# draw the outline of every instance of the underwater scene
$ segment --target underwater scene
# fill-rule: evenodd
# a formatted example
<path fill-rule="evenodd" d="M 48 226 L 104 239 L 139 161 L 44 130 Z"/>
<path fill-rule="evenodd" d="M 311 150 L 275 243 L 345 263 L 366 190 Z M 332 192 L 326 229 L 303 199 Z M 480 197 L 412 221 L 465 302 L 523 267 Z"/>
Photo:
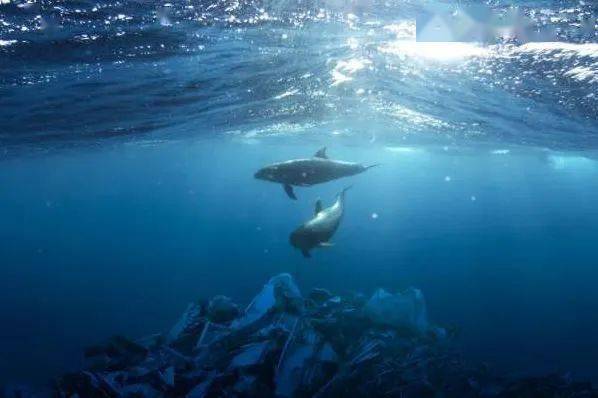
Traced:
<path fill-rule="evenodd" d="M 407 0 L 0 0 L 0 397 L 598 397 L 598 2 L 591 0 L 467 1 Z"/>

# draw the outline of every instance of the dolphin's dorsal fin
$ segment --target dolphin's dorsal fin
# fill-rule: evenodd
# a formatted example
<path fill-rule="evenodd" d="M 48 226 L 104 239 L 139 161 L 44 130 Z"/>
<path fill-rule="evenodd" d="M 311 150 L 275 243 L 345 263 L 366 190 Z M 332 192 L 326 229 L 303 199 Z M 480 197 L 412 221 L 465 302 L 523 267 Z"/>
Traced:
<path fill-rule="evenodd" d="M 326 159 L 328 159 L 327 155 L 326 154 L 326 147 L 323 147 L 315 153 L 314 157 Z"/>
<path fill-rule="evenodd" d="M 316 215 L 322 211 L 322 203 L 320 199 L 318 199 L 315 204 L 315 209 L 314 214 Z"/>

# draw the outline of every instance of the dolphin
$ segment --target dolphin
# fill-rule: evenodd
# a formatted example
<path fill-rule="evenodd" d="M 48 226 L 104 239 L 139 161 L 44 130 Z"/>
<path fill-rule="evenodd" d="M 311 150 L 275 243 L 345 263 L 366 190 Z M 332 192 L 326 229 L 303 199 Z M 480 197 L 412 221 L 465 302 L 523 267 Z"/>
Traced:
<path fill-rule="evenodd" d="M 337 195 L 337 199 L 333 205 L 327 208 L 323 209 L 321 199 L 316 200 L 314 217 L 309 220 L 292 232 L 290 236 L 290 244 L 299 249 L 306 258 L 311 257 L 310 250 L 319 247 L 328 247 L 333 246 L 329 241 L 336 231 L 343 216 L 344 210 L 344 201 L 345 193 L 351 187 L 347 187 Z"/>
<path fill-rule="evenodd" d="M 317 151 L 313 158 L 305 159 L 300 159 L 290 160 L 266 166 L 256 172 L 254 176 L 257 179 L 279 183 L 283 185 L 285 191 L 290 198 L 296 200 L 296 196 L 293 190 L 293 186 L 310 186 L 361 173 L 370 168 L 377 166 L 377 164 L 366 166 L 356 163 L 329 159 L 326 154 L 326 146 Z"/>

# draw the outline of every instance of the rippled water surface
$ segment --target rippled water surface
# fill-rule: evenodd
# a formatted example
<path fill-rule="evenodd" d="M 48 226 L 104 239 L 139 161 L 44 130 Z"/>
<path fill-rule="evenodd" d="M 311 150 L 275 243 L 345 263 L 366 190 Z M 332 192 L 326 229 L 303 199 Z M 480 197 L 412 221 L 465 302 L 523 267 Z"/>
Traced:
<path fill-rule="evenodd" d="M 561 42 L 515 44 L 415 43 L 415 14 L 431 2 L 359 2 L 352 4 L 307 2 L 298 7 L 294 2 L 208 2 L 182 1 L 167 3 L 140 1 L 41 1 L 28 3 L 13 1 L 1 6 L 0 22 L 3 129 L 0 137 L 4 144 L 86 141 L 125 136 L 241 136 L 251 138 L 278 136 L 313 136 L 321 127 L 352 142 L 423 142 L 464 143 L 486 141 L 581 149 L 595 147 L 598 75 L 598 50 L 594 29 L 585 29 L 597 16 L 594 2 L 522 2 L 521 7 L 539 26 L 549 24 L 559 30 Z M 508 12 L 510 3 L 490 2 L 497 14 Z"/>
<path fill-rule="evenodd" d="M 381 284 L 393 289 L 415 284 L 425 292 L 433 319 L 459 328 L 465 353 L 514 373 L 573 370 L 578 376 L 598 380 L 595 358 L 598 353 L 598 295 L 595 291 L 598 187 L 598 48 L 596 32 L 598 5 L 595 1 L 486 1 L 496 15 L 506 15 L 514 6 L 536 26 L 553 28 L 557 39 L 547 42 L 502 39 L 487 43 L 416 42 L 416 16 L 432 1 L 118 1 L 0 0 L 0 326 L 0 384 L 18 381 L 39 383 L 79 365 L 81 348 L 116 333 L 140 336 L 167 328 L 189 300 L 223 292 L 242 302 L 274 272 L 293 271 L 304 285 L 370 291 Z M 253 171 L 270 162 L 309 156 L 325 144 L 331 157 L 384 165 L 354 179 L 348 212 L 333 249 L 320 252 L 307 262 L 288 245 L 288 232 L 310 215 L 316 197 L 330 200 L 348 181 L 298 191 L 299 202 L 289 202 L 279 186 L 253 180 Z M 456 9 L 475 2 L 458 2 Z"/>

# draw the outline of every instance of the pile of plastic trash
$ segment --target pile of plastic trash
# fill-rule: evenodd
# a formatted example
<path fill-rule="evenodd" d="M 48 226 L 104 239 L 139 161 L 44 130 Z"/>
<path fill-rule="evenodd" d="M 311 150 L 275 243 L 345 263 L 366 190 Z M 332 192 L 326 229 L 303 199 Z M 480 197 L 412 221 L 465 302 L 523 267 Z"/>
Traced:
<path fill-rule="evenodd" d="M 425 302 L 421 291 L 413 288 L 394 294 L 379 289 L 369 299 L 359 294 L 346 297 L 335 296 L 323 289 L 315 289 L 304 298 L 290 275 L 282 274 L 271 279 L 243 311 L 227 297 L 217 296 L 206 302 L 192 303 L 168 333 L 134 341 L 115 336 L 103 344 L 88 348 L 85 354 L 88 364 L 85 370 L 63 376 L 56 381 L 53 395 L 60 397 L 375 397 L 597 397 L 590 384 L 573 382 L 563 377 L 554 376 L 543 378 L 506 381 L 496 377 L 485 367 L 468 365 L 449 349 L 449 338 L 443 329 L 430 324 L 427 319 Z M 28 396 L 14 391 L 6 396 Z"/>

